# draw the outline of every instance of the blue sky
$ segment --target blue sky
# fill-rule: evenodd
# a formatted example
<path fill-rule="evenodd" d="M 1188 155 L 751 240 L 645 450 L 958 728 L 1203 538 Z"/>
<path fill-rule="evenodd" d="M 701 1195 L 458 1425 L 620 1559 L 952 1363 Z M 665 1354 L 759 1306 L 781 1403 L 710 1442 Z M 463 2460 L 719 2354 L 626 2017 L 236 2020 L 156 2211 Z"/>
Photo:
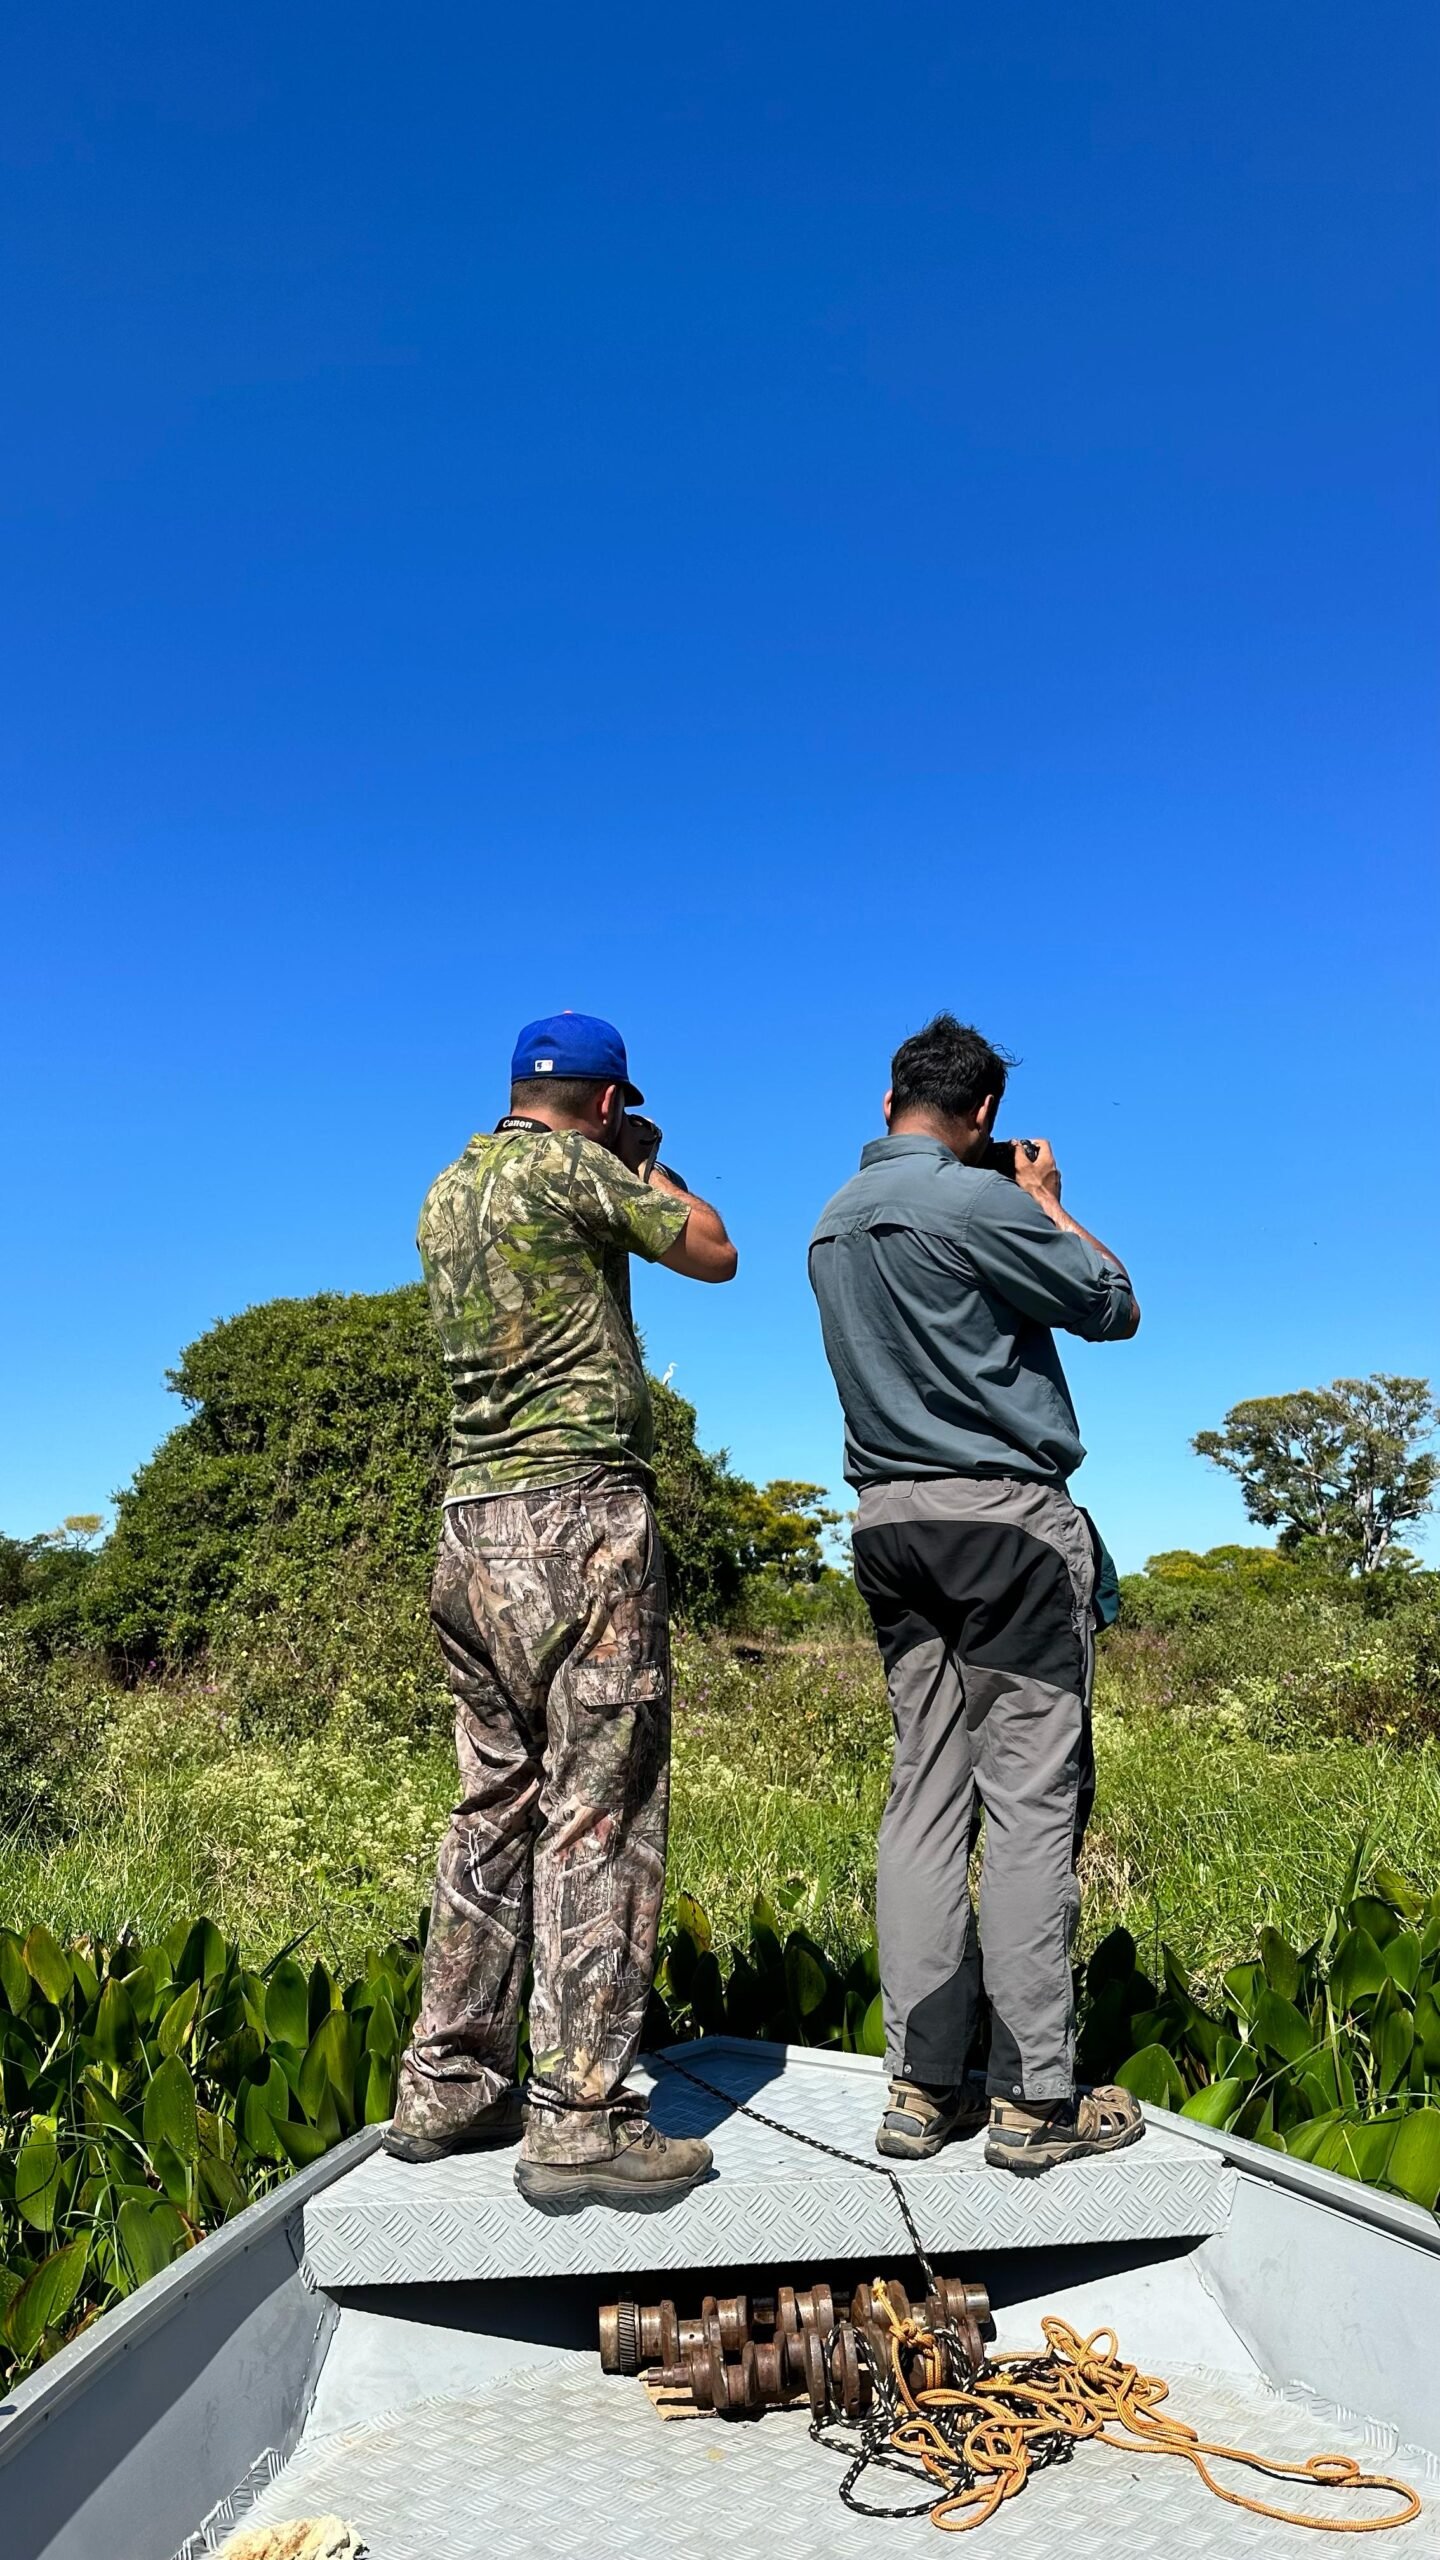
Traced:
<path fill-rule="evenodd" d="M 499 1110 L 517 1022 L 566 1004 L 618 1018 L 678 1166 L 731 1220 L 742 1277 L 722 1293 L 643 1273 L 636 1296 L 652 1354 L 748 1473 L 838 1479 L 839 1430 L 803 1270 L 810 1221 L 873 1130 L 894 1043 L 945 1004 L 1020 1054 L 1010 1123 L 1052 1135 L 1075 1212 L 1129 1257 L 1147 1318 L 1135 1345 L 1075 1349 L 1071 1373 L 1092 1455 L 1078 1483 L 1122 1558 L 1246 1533 L 1238 1499 L 1186 1446 L 1236 1398 L 1377 1368 L 1440 1369 L 1435 1327 L 1436 76 L 1440 21 L 1425 5 L 937 5 L 478 10 L 471 6 L 109 10 L 81 1 L 10 25 L 4 93 L 4 593 L 0 1527 L 21 1535 L 105 1501 L 177 1418 L 163 1370 L 210 1321 L 271 1294 L 386 1287 L 412 1276 L 414 1211 L 432 1173 Z"/>

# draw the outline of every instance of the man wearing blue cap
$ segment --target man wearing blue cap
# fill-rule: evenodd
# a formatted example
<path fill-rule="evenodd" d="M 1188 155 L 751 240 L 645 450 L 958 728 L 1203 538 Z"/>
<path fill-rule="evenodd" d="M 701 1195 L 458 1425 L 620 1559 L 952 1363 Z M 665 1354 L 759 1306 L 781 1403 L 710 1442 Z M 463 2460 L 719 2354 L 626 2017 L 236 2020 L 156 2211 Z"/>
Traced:
<path fill-rule="evenodd" d="M 626 1110 L 642 1101 L 613 1025 L 567 1012 L 528 1024 L 515 1044 L 509 1113 L 436 1179 L 422 1208 L 418 1244 L 452 1392 L 450 1470 L 431 1606 L 455 1701 L 461 1798 L 440 1852 L 419 2015 L 386 2148 L 414 2163 L 515 2135 L 523 2119 L 516 2083 L 518 2020 L 529 1965 L 531 2058 L 516 2183 L 529 2202 L 553 2212 L 593 2203 L 652 2210 L 687 2192 L 711 2165 L 704 2142 L 662 2138 L 627 2087 L 651 1983 L 663 1887 L 669 1775 L 669 1649 L 664 1567 L 651 1503 L 653 1420 L 628 1297 L 631 1253 L 703 1282 L 730 1280 L 737 1261 L 720 1216 L 655 1159 L 660 1132 Z"/>

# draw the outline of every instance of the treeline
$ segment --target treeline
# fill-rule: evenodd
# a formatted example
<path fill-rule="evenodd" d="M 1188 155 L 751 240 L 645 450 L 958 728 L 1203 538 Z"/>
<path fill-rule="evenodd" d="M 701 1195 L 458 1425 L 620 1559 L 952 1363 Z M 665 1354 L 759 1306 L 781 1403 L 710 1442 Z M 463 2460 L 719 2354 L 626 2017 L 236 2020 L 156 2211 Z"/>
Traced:
<path fill-rule="evenodd" d="M 117 1498 L 115 1529 L 101 1541 L 99 1520 L 81 1516 L 37 1540 L 0 1539 L 0 1603 L 14 1632 L 45 1657 L 85 1647 L 121 1678 L 186 1664 L 203 1653 L 252 1653 L 264 1638 L 309 1653 L 317 1625 L 370 1619 L 388 1598 L 407 1619 L 424 1607 L 443 1485 L 448 1406 L 445 1381 L 421 1286 L 374 1294 L 271 1300 L 214 1326 L 185 1351 L 168 1382 L 190 1411 Z M 826 1560 L 825 1536 L 839 1521 L 820 1487 L 786 1480 L 758 1488 L 697 1442 L 694 1407 L 655 1379 L 659 1518 L 677 1613 L 693 1626 L 814 1621 L 850 1605 L 851 1579 Z"/>

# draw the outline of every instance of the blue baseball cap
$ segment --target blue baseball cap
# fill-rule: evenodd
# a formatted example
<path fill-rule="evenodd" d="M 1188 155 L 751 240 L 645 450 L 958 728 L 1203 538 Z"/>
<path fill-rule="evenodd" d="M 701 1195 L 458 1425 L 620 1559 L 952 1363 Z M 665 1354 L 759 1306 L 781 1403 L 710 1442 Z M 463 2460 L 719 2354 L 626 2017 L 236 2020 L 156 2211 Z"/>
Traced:
<path fill-rule="evenodd" d="M 531 1021 L 518 1034 L 511 1064 L 511 1083 L 546 1077 L 578 1078 L 622 1085 L 627 1103 L 635 1107 L 644 1101 L 643 1093 L 630 1081 L 625 1045 L 616 1027 L 600 1018 L 569 1011 Z"/>

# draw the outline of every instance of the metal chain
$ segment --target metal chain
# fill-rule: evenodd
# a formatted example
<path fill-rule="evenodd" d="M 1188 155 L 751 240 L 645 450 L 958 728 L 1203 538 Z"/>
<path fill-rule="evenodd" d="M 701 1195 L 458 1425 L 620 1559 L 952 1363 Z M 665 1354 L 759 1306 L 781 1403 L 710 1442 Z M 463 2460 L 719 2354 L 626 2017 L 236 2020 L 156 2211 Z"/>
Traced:
<path fill-rule="evenodd" d="M 936 2290 L 936 2276 L 898 2175 L 878 2160 L 867 2159 L 799 2130 L 761 2112 L 660 2051 L 646 2057 L 647 2061 L 656 2062 L 737 2112 L 765 2128 L 848 2165 L 885 2178 L 890 2185 L 910 2241 L 912 2251 L 922 2271 L 927 2292 Z"/>
<path fill-rule="evenodd" d="M 952 2454 L 953 2470 L 948 2486 L 920 2501 L 896 2506 L 866 2504 L 855 2494 L 862 2476 L 872 2467 L 890 2470 L 913 2480 L 918 2476 L 913 2458 L 886 2450 L 901 2410 L 891 2375 L 878 2365 L 867 2339 L 856 2333 L 856 2352 L 870 2368 L 872 2397 L 869 2417 L 848 2421 L 833 2403 L 810 2423 L 809 2434 L 817 2444 L 849 2462 L 837 2491 L 843 2503 L 855 2514 L 874 2519 L 911 2519 L 930 2514 L 962 2488 L 974 2487 L 976 2479 L 957 2440 L 966 2421 L 959 2411 L 931 2419 Z M 753 2122 L 817 2152 L 888 2180 L 928 2293 L 936 2290 L 936 2275 L 898 2175 L 879 2160 L 869 2160 L 769 2116 L 661 2051 L 646 2057 Z M 973 2368 L 957 2331 L 948 2327 L 933 2333 L 944 2348 L 951 2388 L 963 2388 L 986 2364 Z M 1058 2434 L 1032 2439 L 1032 2464 L 1037 2469 L 1070 2457 L 1074 2441 Z M 1028 2376 L 1053 2369 L 1053 2359 L 1042 2357 L 1016 2371 Z M 833 2331 L 824 2357 L 828 2398 L 834 2341 Z M 849 2431 L 840 2442 L 829 2430 L 839 2426 Z"/>

